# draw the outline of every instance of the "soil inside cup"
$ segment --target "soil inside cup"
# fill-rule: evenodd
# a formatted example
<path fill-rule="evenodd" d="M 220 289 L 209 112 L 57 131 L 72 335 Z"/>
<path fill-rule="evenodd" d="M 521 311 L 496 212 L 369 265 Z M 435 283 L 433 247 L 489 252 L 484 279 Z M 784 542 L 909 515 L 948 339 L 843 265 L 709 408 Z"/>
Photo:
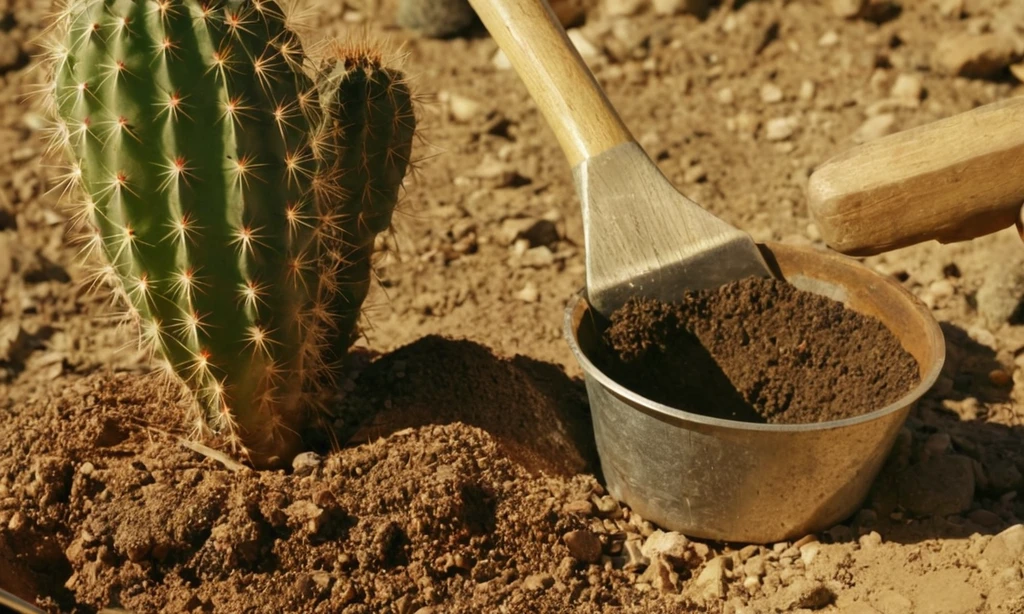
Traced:
<path fill-rule="evenodd" d="M 750 278 L 712 290 L 689 293 L 676 303 L 634 298 L 613 314 L 603 334 L 604 351 L 598 366 L 623 385 L 655 401 L 690 412 L 721 418 L 762 423 L 812 423 L 848 418 L 881 408 L 910 391 L 920 381 L 917 363 L 881 321 L 852 311 L 836 300 L 800 290 L 783 280 Z"/>

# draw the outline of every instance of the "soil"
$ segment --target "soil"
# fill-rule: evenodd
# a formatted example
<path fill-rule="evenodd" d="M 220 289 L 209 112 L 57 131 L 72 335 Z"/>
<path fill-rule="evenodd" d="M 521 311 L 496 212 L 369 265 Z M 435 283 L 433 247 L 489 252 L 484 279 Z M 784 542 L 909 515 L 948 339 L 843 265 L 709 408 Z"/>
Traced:
<path fill-rule="evenodd" d="M 91 281 L 66 233 L 68 218 L 59 201 L 60 172 L 42 161 L 43 125 L 23 97 L 32 90 L 47 0 L 8 0 L 0 34 L 0 426 L 0 585 L 52 612 L 95 612 L 115 605 L 131 612 L 642 612 L 769 613 L 784 612 L 1018 614 L 1024 610 L 1021 525 L 1024 508 L 1024 326 L 1012 315 L 1024 290 L 1013 276 L 993 274 L 1024 267 L 1024 248 L 1014 230 L 957 245 L 926 244 L 866 259 L 865 264 L 896 279 L 931 308 L 946 334 L 947 358 L 940 380 L 911 413 L 861 510 L 826 530 L 781 544 L 720 544 L 664 533 L 603 490 L 581 373 L 561 333 L 563 309 L 585 280 L 582 223 L 569 166 L 518 76 L 494 58 L 498 47 L 481 31 L 436 41 L 394 27 L 394 1 L 309 3 L 307 37 L 375 33 L 402 45 L 403 63 L 424 98 L 417 173 L 408 181 L 394 233 L 377 242 L 377 284 L 366 307 L 366 332 L 337 391 L 332 427 L 309 439 L 311 450 L 290 471 L 254 472 L 178 443 L 188 431 L 179 402 L 165 391 L 130 329 L 111 315 L 110 295 Z M 829 2 L 762 0 L 716 2 L 705 21 L 683 14 L 659 15 L 643 0 L 591 1 L 574 38 L 588 40 L 587 61 L 641 144 L 688 197 L 757 238 L 822 246 L 805 208 L 804 187 L 810 169 L 857 142 L 1024 93 L 1009 64 L 1020 59 L 1006 40 L 1019 40 L 1024 6 L 1016 0 L 906 1 L 882 18 L 841 17 Z M 989 68 L 984 75 L 952 76 L 947 69 L 958 61 Z M 985 61 L 949 57 L 957 36 L 974 37 L 962 47 Z"/>
<path fill-rule="evenodd" d="M 657 402 L 694 413 L 735 420 L 787 424 L 821 422 L 844 419 L 879 409 L 900 398 L 919 383 L 918 364 L 880 320 L 854 312 L 835 300 L 800 290 L 776 278 L 748 278 L 711 290 L 688 293 L 680 301 L 666 302 L 653 299 L 632 299 L 612 314 L 604 336 L 606 354 L 600 367 L 628 387 Z"/>

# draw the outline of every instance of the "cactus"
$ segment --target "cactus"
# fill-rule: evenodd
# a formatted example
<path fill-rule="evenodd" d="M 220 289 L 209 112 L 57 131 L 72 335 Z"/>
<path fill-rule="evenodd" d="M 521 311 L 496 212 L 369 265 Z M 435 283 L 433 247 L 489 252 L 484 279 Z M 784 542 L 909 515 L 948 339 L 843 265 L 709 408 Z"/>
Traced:
<path fill-rule="evenodd" d="M 165 363 L 166 370 L 189 391 L 199 434 L 215 433 L 235 452 L 259 466 L 280 466 L 299 450 L 301 434 L 356 333 L 361 307 L 370 287 L 373 238 L 388 227 L 408 165 L 415 120 L 409 89 L 401 72 L 384 67 L 379 53 L 369 47 L 334 44 L 318 65 L 310 60 L 280 5 L 271 0 L 69 0 L 52 27 L 49 98 L 55 122 L 51 143 L 71 165 L 64 179 L 82 198 L 75 217 L 89 229 L 87 245 L 102 258 L 102 272 L 139 326 L 141 337 Z"/>

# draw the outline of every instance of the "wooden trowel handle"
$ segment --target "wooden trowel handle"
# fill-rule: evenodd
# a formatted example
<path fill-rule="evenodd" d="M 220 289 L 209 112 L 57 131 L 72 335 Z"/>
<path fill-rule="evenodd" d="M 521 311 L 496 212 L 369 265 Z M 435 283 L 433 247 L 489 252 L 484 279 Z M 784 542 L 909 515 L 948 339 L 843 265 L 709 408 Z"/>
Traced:
<path fill-rule="evenodd" d="M 827 161 L 811 174 L 808 187 L 809 213 L 820 229 L 824 242 L 836 251 L 854 256 L 867 256 L 930 240 L 948 243 L 976 238 L 1014 225 L 1024 204 L 1024 96 L 994 103 L 860 145 Z"/>
<path fill-rule="evenodd" d="M 617 114 L 569 38 L 546 0 L 468 0 L 499 47 L 503 50 L 555 134 L 572 167 L 617 145 L 634 139 Z"/>

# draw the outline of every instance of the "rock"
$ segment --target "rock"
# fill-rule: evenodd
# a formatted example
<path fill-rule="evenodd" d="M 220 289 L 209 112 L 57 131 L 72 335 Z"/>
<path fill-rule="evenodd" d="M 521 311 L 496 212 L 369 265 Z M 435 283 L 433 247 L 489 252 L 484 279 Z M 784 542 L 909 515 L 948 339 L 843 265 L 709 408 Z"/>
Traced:
<path fill-rule="evenodd" d="M 1020 82 L 1024 83 L 1024 63 L 1018 63 L 1010 66 L 1010 71 L 1013 76 Z M 0 222 L 0 228 L 2 228 L 2 222 Z"/>
<path fill-rule="evenodd" d="M 466 123 L 472 120 L 481 114 L 483 108 L 480 103 L 470 98 L 457 94 L 452 93 L 448 95 L 448 100 L 449 114 L 454 121 L 461 123 Z"/>
<path fill-rule="evenodd" d="M 498 48 L 491 60 L 492 65 L 499 70 L 510 70 L 512 67 L 511 63 L 504 51 Z"/>
<path fill-rule="evenodd" d="M 547 246 L 541 246 L 528 249 L 523 255 L 520 261 L 521 266 L 533 268 L 544 268 L 553 265 L 555 261 L 553 252 Z"/>
<path fill-rule="evenodd" d="M 327 515 L 322 508 L 307 500 L 299 500 L 289 505 L 284 511 L 286 516 L 293 522 L 304 525 L 306 529 L 309 533 L 318 534 L 327 518 Z"/>
<path fill-rule="evenodd" d="M 526 577 L 523 582 L 523 586 L 526 590 L 533 591 L 538 591 L 545 590 L 552 587 L 555 583 L 555 579 L 551 574 L 545 573 L 535 573 Z"/>
<path fill-rule="evenodd" d="M 781 89 L 776 85 L 772 83 L 765 83 L 760 90 L 760 96 L 762 101 L 768 104 L 772 104 L 780 102 L 784 99 L 784 95 Z"/>
<path fill-rule="evenodd" d="M 1012 64 L 1020 60 L 1021 54 L 1014 40 L 1004 34 L 990 33 L 976 35 L 962 33 L 943 39 L 935 48 L 934 62 L 937 69 L 949 75 L 971 78 L 986 79 L 996 76 Z"/>
<path fill-rule="evenodd" d="M 531 181 L 519 174 L 517 170 L 507 163 L 493 157 L 487 156 L 476 167 L 467 174 L 468 177 L 488 182 L 489 187 L 496 188 L 515 187 L 527 184 Z"/>
<path fill-rule="evenodd" d="M 881 21 L 893 13 L 896 6 L 889 0 L 832 0 L 832 11 L 837 16 L 846 19 L 865 19 L 875 21 Z"/>
<path fill-rule="evenodd" d="M 972 460 L 967 456 L 953 454 L 933 457 L 909 467 L 897 476 L 896 481 L 899 503 L 910 513 L 921 516 L 944 516 L 961 513 L 970 509 L 974 494 L 975 478 Z"/>
<path fill-rule="evenodd" d="M 864 143 L 891 134 L 895 131 L 896 115 L 889 113 L 885 113 L 870 118 L 863 123 L 858 129 L 853 136 L 853 140 L 857 143 Z"/>
<path fill-rule="evenodd" d="M 719 90 L 716 95 L 717 100 L 721 103 L 727 105 L 732 105 L 735 101 L 735 96 L 733 90 L 727 87 Z"/>
<path fill-rule="evenodd" d="M 731 557 L 722 555 L 709 560 L 694 582 L 695 587 L 698 589 L 702 597 L 709 600 L 719 600 L 724 599 L 726 592 L 725 579 L 726 581 L 726 571 L 731 568 L 732 561 Z"/>
<path fill-rule="evenodd" d="M 786 611 L 801 609 L 817 609 L 822 608 L 834 601 L 835 595 L 825 584 L 804 578 L 798 578 L 779 593 L 776 599 L 776 609 Z"/>
<path fill-rule="evenodd" d="M 703 166 L 698 164 L 687 169 L 684 173 L 684 182 L 690 184 L 704 182 L 707 178 L 707 173 Z"/>
<path fill-rule="evenodd" d="M 624 17 L 636 15 L 641 11 L 645 4 L 645 0 L 604 0 L 604 8 L 607 15 L 614 17 Z"/>
<path fill-rule="evenodd" d="M 657 15 L 668 16 L 688 13 L 702 18 L 708 15 L 709 7 L 709 0 L 653 0 L 652 4 L 654 11 Z"/>
<path fill-rule="evenodd" d="M 881 535 L 876 531 L 873 531 L 861 536 L 858 541 L 862 549 L 870 549 L 881 545 L 883 541 Z"/>
<path fill-rule="evenodd" d="M 814 542 L 805 545 L 800 548 L 800 554 L 801 560 L 806 567 L 811 565 L 819 553 L 821 546 L 819 542 Z"/>
<path fill-rule="evenodd" d="M 594 502 L 598 512 L 601 516 L 614 519 L 622 517 L 622 510 L 618 502 L 612 496 L 605 496 L 598 498 L 594 496 Z"/>
<path fill-rule="evenodd" d="M 766 564 L 764 558 L 760 555 L 750 557 L 744 564 L 743 569 L 745 576 L 762 577 L 767 573 Z"/>
<path fill-rule="evenodd" d="M 600 54 L 600 50 L 589 40 L 583 34 L 579 28 L 567 30 L 567 35 L 582 58 L 586 60 L 597 58 Z"/>
<path fill-rule="evenodd" d="M 644 542 L 641 548 L 642 554 L 652 560 L 659 556 L 663 556 L 673 562 L 680 562 L 686 557 L 689 541 L 686 537 L 677 532 L 666 532 L 656 529 Z"/>
<path fill-rule="evenodd" d="M 650 566 L 650 558 L 643 554 L 639 540 L 633 539 L 625 541 L 624 548 L 626 560 L 623 567 L 627 571 L 634 571 Z"/>
<path fill-rule="evenodd" d="M 588 530 L 577 530 L 568 533 L 563 536 L 563 540 L 572 556 L 579 561 L 587 563 L 595 563 L 599 561 L 602 553 L 602 544 L 599 538 L 595 534 Z"/>
<path fill-rule="evenodd" d="M 596 512 L 596 508 L 591 501 L 584 499 L 569 502 L 563 507 L 563 511 L 567 514 L 576 514 L 584 516 L 592 516 Z"/>
<path fill-rule="evenodd" d="M 556 223 L 545 219 L 521 218 L 511 218 L 503 221 L 501 225 L 500 238 L 505 245 L 510 245 L 519 239 L 527 239 L 529 247 L 550 246 L 560 241 L 560 235 Z"/>
<path fill-rule="evenodd" d="M 638 583 L 647 583 L 657 590 L 664 593 L 674 592 L 678 592 L 679 588 L 679 575 L 673 569 L 670 563 L 661 558 L 658 558 L 653 560 L 647 569 L 637 580 Z"/>
<path fill-rule="evenodd" d="M 539 299 L 539 291 L 537 285 L 533 282 L 528 282 L 522 289 L 514 293 L 514 298 L 525 303 L 536 303 Z"/>
<path fill-rule="evenodd" d="M 420 0 L 400 0 L 396 14 L 396 23 L 401 27 L 414 31 L 423 36 L 433 38 L 445 38 L 461 34 L 478 19 L 474 10 L 467 0 L 434 0 L 427 2 Z"/>
<path fill-rule="evenodd" d="M 322 457 L 318 454 L 312 451 L 308 451 L 296 455 L 292 461 L 293 472 L 298 475 L 308 475 L 312 473 L 321 465 Z"/>
<path fill-rule="evenodd" d="M 833 31 L 828 31 L 820 37 L 818 41 L 818 45 L 822 47 L 832 47 L 838 44 L 840 40 L 837 32 Z"/>
<path fill-rule="evenodd" d="M 921 79 L 917 75 L 905 74 L 901 74 L 896 79 L 890 91 L 890 97 L 912 105 L 917 107 L 924 94 L 924 89 Z"/>
<path fill-rule="evenodd" d="M 798 96 L 801 100 L 806 101 L 813 100 L 816 94 L 816 84 L 810 80 L 804 80 L 801 84 Z"/>
<path fill-rule="evenodd" d="M 621 19 L 612 22 L 610 28 L 611 37 L 605 37 L 604 42 L 606 50 L 611 57 L 617 61 L 622 62 L 641 59 L 647 57 L 649 51 L 648 46 L 650 35 L 648 31 L 640 26 L 633 20 Z"/>
<path fill-rule="evenodd" d="M 765 125 L 765 138 L 769 141 L 783 141 L 792 137 L 795 132 L 798 123 L 796 119 L 791 117 L 785 117 L 768 120 Z"/>
<path fill-rule="evenodd" d="M 996 567 L 1005 568 L 1016 565 L 1024 559 L 1024 525 L 1018 524 L 1005 530 L 993 537 L 982 553 L 982 557 Z"/>
<path fill-rule="evenodd" d="M 1013 382 L 1012 376 L 1004 370 L 1000 369 L 996 369 L 989 372 L 988 377 L 989 381 L 995 386 L 1002 387 L 1010 386 Z"/>
<path fill-rule="evenodd" d="M 847 19 L 859 17 L 870 2 L 867 0 L 831 0 L 831 6 L 832 12 L 839 17 Z"/>
<path fill-rule="evenodd" d="M 1009 321 L 1024 308 L 1024 254 L 1015 254 L 1011 253 L 997 266 L 989 267 L 975 296 L 978 312 L 990 326 L 997 327 Z"/>

